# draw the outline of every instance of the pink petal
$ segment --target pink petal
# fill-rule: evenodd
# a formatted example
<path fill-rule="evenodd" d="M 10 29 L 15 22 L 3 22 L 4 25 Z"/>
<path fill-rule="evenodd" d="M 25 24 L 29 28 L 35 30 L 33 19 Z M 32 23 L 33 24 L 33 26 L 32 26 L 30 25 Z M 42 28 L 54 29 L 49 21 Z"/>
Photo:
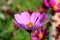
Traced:
<path fill-rule="evenodd" d="M 35 22 L 40 15 L 40 13 L 38 12 L 33 12 L 31 16 L 31 22 L 35 23 Z"/>
<path fill-rule="evenodd" d="M 31 33 L 32 38 L 33 37 L 36 37 L 36 34 L 35 33 Z"/>
<path fill-rule="evenodd" d="M 32 37 L 32 40 L 38 40 L 38 38 L 36 37 Z"/>
<path fill-rule="evenodd" d="M 58 7 L 60 10 L 60 3 L 58 3 Z"/>
<path fill-rule="evenodd" d="M 44 4 L 48 7 L 49 7 L 49 2 L 48 4 L 47 0 L 43 0 Z"/>
<path fill-rule="evenodd" d="M 42 16 L 41 14 L 39 18 L 36 22 L 35 25 L 36 25 L 39 27 L 43 25 L 40 23 L 40 18 L 41 20 Z"/>
<path fill-rule="evenodd" d="M 56 5 L 55 4 L 55 0 L 50 0 L 51 7 L 52 6 Z"/>
<path fill-rule="evenodd" d="M 36 30 L 32 33 L 31 34 L 32 37 L 37 37 L 35 36 L 39 33 L 38 30 Z"/>
<path fill-rule="evenodd" d="M 41 14 L 39 18 L 35 24 L 36 25 L 39 27 L 43 26 L 43 24 L 47 23 L 43 21 L 47 18 L 47 16 L 44 12 L 43 14 Z M 42 22 L 40 22 L 41 20 L 42 18 Z"/>
<path fill-rule="evenodd" d="M 21 24 L 28 24 L 30 21 L 30 16 L 28 12 L 22 12 L 20 16 L 20 14 L 15 14 L 14 16 L 17 22 Z"/>
<path fill-rule="evenodd" d="M 22 23 L 21 16 L 20 14 L 15 14 L 14 16 L 16 21 L 19 23 Z"/>
<path fill-rule="evenodd" d="M 27 12 L 22 12 L 21 15 L 22 22 L 25 24 L 28 24 L 30 21 L 30 14 Z"/>
<path fill-rule="evenodd" d="M 36 30 L 35 32 L 37 35 L 38 31 L 38 30 Z"/>

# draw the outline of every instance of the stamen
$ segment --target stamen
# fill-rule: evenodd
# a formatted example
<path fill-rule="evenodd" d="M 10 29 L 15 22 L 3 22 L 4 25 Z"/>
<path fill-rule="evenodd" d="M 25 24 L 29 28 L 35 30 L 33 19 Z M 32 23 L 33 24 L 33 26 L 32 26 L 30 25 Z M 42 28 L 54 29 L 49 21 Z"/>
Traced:
<path fill-rule="evenodd" d="M 56 6 L 55 4 L 53 7 L 54 10 L 57 10 L 58 8 L 57 4 Z"/>
<path fill-rule="evenodd" d="M 29 27 L 27 28 L 31 28 L 33 25 L 33 23 L 31 21 L 27 26 Z"/>
<path fill-rule="evenodd" d="M 41 40 L 43 36 L 43 34 L 41 33 L 39 33 L 38 36 Z"/>

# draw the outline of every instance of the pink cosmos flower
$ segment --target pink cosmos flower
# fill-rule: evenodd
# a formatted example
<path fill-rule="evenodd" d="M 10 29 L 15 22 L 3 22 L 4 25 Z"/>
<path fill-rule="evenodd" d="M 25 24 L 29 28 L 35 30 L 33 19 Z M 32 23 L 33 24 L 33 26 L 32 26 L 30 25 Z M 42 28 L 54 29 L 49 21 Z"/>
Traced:
<path fill-rule="evenodd" d="M 31 35 L 32 40 L 44 40 L 48 37 L 49 33 L 48 29 L 43 30 L 45 29 L 42 30 L 44 31 L 40 30 L 41 31 L 36 30 L 33 34 L 32 32 Z"/>
<path fill-rule="evenodd" d="M 21 12 L 21 14 L 16 14 L 14 15 L 16 22 L 17 20 L 17 25 L 21 28 L 28 30 L 35 30 L 41 27 L 48 22 L 46 21 L 47 15 L 45 13 L 41 14 L 38 12 L 33 12 L 31 16 L 28 12 Z"/>
<path fill-rule="evenodd" d="M 33 34 L 32 32 L 31 35 L 32 40 L 41 40 L 43 37 L 44 32 L 36 30 Z"/>
<path fill-rule="evenodd" d="M 48 0 L 43 0 L 44 4 L 48 7 L 53 9 L 54 11 L 59 12 L 60 12 L 60 1 L 56 6 L 56 4 L 55 0 L 49 0 L 49 3 Z"/>
<path fill-rule="evenodd" d="M 31 36 L 32 40 L 44 40 L 48 37 L 49 33 L 49 26 L 48 28 L 49 25 L 48 24 L 50 24 L 48 21 L 47 25 L 47 28 L 45 29 L 42 27 L 41 26 L 40 30 L 36 30 L 35 32 L 31 33 Z"/>

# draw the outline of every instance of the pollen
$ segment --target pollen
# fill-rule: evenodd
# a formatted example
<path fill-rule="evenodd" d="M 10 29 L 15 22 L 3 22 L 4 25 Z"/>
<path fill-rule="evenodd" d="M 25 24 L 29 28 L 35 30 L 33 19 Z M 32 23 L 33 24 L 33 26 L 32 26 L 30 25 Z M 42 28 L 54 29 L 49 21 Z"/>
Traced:
<path fill-rule="evenodd" d="M 54 10 L 57 10 L 58 8 L 57 4 L 56 6 L 55 4 L 53 7 Z"/>
<path fill-rule="evenodd" d="M 38 36 L 41 40 L 43 36 L 43 34 L 41 33 L 39 33 Z"/>
<path fill-rule="evenodd" d="M 34 25 L 33 24 L 31 21 L 28 25 L 28 28 L 30 28 Z"/>

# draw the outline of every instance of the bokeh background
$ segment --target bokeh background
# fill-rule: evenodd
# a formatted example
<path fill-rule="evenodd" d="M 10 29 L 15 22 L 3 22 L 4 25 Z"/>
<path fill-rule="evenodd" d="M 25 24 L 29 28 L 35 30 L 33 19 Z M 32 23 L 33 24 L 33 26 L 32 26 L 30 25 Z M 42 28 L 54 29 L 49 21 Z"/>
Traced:
<path fill-rule="evenodd" d="M 30 40 L 30 35 L 26 30 L 17 28 L 14 22 L 13 23 L 14 18 L 14 14 L 17 13 L 19 13 L 23 11 L 33 10 L 34 11 L 39 11 L 37 7 L 38 7 L 43 5 L 43 1 L 41 0 L 0 0 L 0 40 Z M 6 11 L 7 10 L 9 11 Z"/>

